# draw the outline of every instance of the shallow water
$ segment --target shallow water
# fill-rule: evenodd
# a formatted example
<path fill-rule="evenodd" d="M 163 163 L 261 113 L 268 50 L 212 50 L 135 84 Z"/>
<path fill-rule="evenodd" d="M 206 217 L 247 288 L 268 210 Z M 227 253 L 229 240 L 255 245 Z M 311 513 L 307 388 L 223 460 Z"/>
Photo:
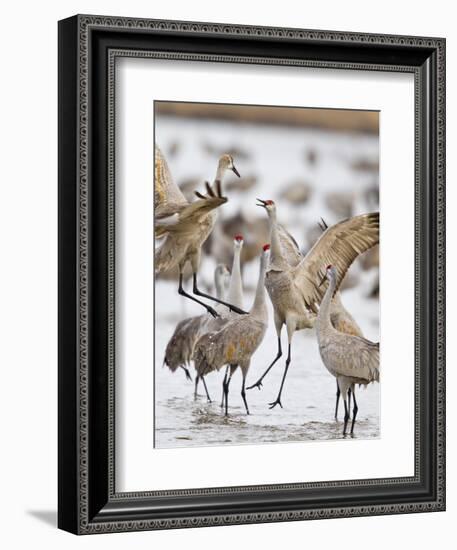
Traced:
<path fill-rule="evenodd" d="M 293 341 L 292 358 L 282 396 L 283 410 L 278 406 L 270 411 L 268 404 L 274 400 L 278 392 L 284 368 L 284 357 L 279 360 L 267 376 L 260 391 L 256 388 L 246 391 L 250 413 L 248 417 L 241 396 L 241 372 L 237 369 L 232 378 L 229 395 L 229 416 L 225 417 L 221 404 L 223 371 L 212 373 L 205 378 L 212 402 L 208 404 L 203 386 L 200 382 L 198 397 L 194 400 L 194 383 L 187 380 L 181 369 L 172 374 L 167 367 L 160 367 L 163 359 L 159 350 L 163 350 L 174 328 L 174 322 L 162 323 L 156 334 L 157 364 L 156 373 L 155 446 L 159 448 L 200 446 L 229 444 L 233 445 L 332 439 L 342 438 L 344 406 L 340 399 L 339 420 L 334 420 L 336 381 L 324 367 L 320 358 L 314 331 L 303 331 L 295 334 Z M 373 384 L 366 388 L 355 389 L 359 409 L 353 437 L 367 439 L 380 437 L 379 418 L 379 384 Z M 258 351 L 253 358 L 247 378 L 247 385 L 253 384 L 264 371 L 276 353 L 276 342 L 274 329 L 271 322 L 266 336 Z M 377 310 L 377 303 L 367 299 L 366 310 Z M 346 303 L 350 302 L 350 294 L 356 297 L 356 290 L 344 293 Z M 190 371 L 194 378 L 195 372 L 191 366 Z"/>

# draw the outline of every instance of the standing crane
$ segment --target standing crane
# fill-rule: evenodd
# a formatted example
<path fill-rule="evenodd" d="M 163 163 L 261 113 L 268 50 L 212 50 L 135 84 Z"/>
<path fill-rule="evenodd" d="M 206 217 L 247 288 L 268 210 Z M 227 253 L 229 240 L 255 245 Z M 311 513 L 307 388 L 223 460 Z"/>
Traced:
<path fill-rule="evenodd" d="M 268 215 L 271 234 L 271 256 L 265 283 L 274 308 L 274 321 L 277 334 L 278 348 L 277 355 L 257 382 L 247 389 L 261 388 L 263 379 L 282 355 L 281 338 L 282 325 L 286 324 L 288 340 L 288 351 L 285 367 L 277 399 L 269 404 L 271 409 L 279 404 L 282 409 L 281 397 L 285 380 L 291 360 L 291 346 L 293 335 L 297 330 L 308 329 L 314 326 L 318 308 L 323 296 L 323 292 L 319 285 L 322 276 L 321 265 L 331 263 L 338 267 L 337 291 L 350 266 L 356 257 L 379 242 L 379 213 L 364 214 L 347 219 L 327 228 L 305 257 L 301 256 L 295 241 L 277 222 L 276 205 L 272 200 L 259 200 L 258 206 L 264 207 Z"/>
<path fill-rule="evenodd" d="M 254 302 L 250 311 L 247 315 L 232 319 L 218 331 L 206 334 L 197 342 L 194 354 L 195 366 L 199 374 L 203 376 L 226 365 L 230 365 L 230 371 L 223 384 L 225 408 L 225 415 L 228 416 L 228 396 L 231 379 L 236 369 L 240 367 L 242 374 L 242 381 L 241 394 L 248 416 L 249 410 L 246 398 L 245 383 L 247 373 L 249 369 L 252 357 L 264 338 L 268 322 L 268 314 L 265 296 L 265 275 L 269 259 L 270 244 L 263 246 L 263 252 L 261 258 L 259 275 Z"/>
<path fill-rule="evenodd" d="M 331 302 L 330 309 L 330 318 L 332 325 L 337 331 L 350 335 L 363 337 L 363 334 L 358 324 L 352 316 L 343 305 L 340 292 L 336 292 Z M 340 389 L 337 381 L 335 413 L 334 416 L 336 421 L 338 416 L 338 410 L 340 395 Z M 351 396 L 351 390 L 349 387 L 348 394 L 348 407 L 350 410 Z"/>
<path fill-rule="evenodd" d="M 227 170 L 232 170 L 239 178 L 239 174 L 230 155 L 225 154 L 220 157 L 213 186 L 206 182 L 206 196 L 196 191 L 198 199 L 191 203 L 187 201 L 173 180 L 165 158 L 157 145 L 155 151 L 155 237 L 164 241 L 155 249 L 155 271 L 158 273 L 178 267 L 179 273 L 179 281 L 178 290 L 179 294 L 203 306 L 214 317 L 218 316 L 216 310 L 194 296 L 203 297 L 227 306 L 230 310 L 240 314 L 247 313 L 236 306 L 203 292 L 198 288 L 197 275 L 201 257 L 201 248 L 213 229 L 217 216 L 216 209 L 228 201 L 222 194 L 221 182 Z M 185 291 L 183 287 L 183 270 L 188 261 L 191 265 L 193 278 L 193 296 Z"/>
<path fill-rule="evenodd" d="M 363 334 L 358 324 L 344 306 L 341 299 L 341 294 L 339 291 L 334 294 L 330 307 L 330 319 L 333 327 L 340 332 L 351 335 L 363 337 Z M 334 418 L 337 420 L 340 395 L 340 390 L 337 380 L 336 383 L 337 388 L 336 393 L 336 401 Z M 327 223 L 321 217 L 321 223 L 318 221 L 318 225 L 323 232 L 328 228 Z M 348 409 L 350 409 L 351 401 L 351 390 L 349 387 L 348 394 Z"/>
<path fill-rule="evenodd" d="M 164 359 L 164 364 L 168 367 L 171 372 L 175 372 L 179 368 L 183 369 L 188 380 L 192 380 L 188 367 L 191 362 L 195 343 L 201 334 L 202 328 L 208 320 L 208 317 L 216 323 L 220 319 L 214 319 L 206 314 L 205 314 L 184 319 L 178 323 L 166 347 Z M 229 282 L 230 273 L 226 265 L 220 264 L 216 267 L 214 276 L 216 292 L 216 296 L 221 299 L 225 299 Z M 208 401 L 211 401 L 204 378 L 202 380 Z M 199 379 L 198 374 L 195 380 L 195 388 L 194 395 L 196 398 Z"/>
<path fill-rule="evenodd" d="M 185 319 L 178 324 L 166 347 L 164 362 L 173 373 L 180 367 L 185 370 L 187 379 L 191 379 L 187 366 L 193 358 L 195 343 L 206 333 L 220 329 L 233 315 L 226 306 L 216 305 L 216 311 L 220 317 L 214 318 L 207 314 L 192 317 Z M 243 290 L 240 265 L 240 258 L 244 240 L 242 235 L 237 234 L 233 240 L 233 260 L 231 274 L 225 264 L 219 264 L 215 271 L 215 284 L 217 297 L 223 300 L 228 299 L 230 303 L 243 308 Z M 208 402 L 211 401 L 204 377 L 196 373 L 194 397 L 197 398 L 198 383 L 201 378 L 204 386 Z"/>
<path fill-rule="evenodd" d="M 349 407 L 347 401 L 348 390 L 351 389 L 354 406 L 350 432 L 352 436 L 358 409 L 355 393 L 355 384 L 366 385 L 375 381 L 379 381 L 379 343 L 374 343 L 362 337 L 341 333 L 333 327 L 330 316 L 331 301 L 338 284 L 338 269 L 334 266 L 328 265 L 324 276 L 322 280 L 321 285 L 328 279 L 329 283 L 323 299 L 317 316 L 316 329 L 320 354 L 323 362 L 328 371 L 336 378 L 343 399 L 345 411 L 343 435 L 346 435 L 347 426 L 349 418 Z"/>

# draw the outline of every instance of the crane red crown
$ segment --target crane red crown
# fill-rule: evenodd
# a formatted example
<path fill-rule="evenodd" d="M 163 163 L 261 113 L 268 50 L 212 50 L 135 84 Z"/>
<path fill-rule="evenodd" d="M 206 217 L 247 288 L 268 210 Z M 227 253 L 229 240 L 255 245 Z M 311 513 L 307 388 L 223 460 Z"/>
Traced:
<path fill-rule="evenodd" d="M 243 236 L 240 234 L 238 234 L 234 236 L 234 240 L 238 241 L 238 242 L 243 240 Z"/>
<path fill-rule="evenodd" d="M 273 205 L 274 203 L 274 201 L 272 200 L 267 200 L 266 199 L 265 204 L 269 205 Z"/>
<path fill-rule="evenodd" d="M 270 249 L 270 244 L 267 244 L 263 245 L 263 251 L 266 251 Z"/>
<path fill-rule="evenodd" d="M 331 267 L 332 269 L 332 265 L 330 263 L 328 266 L 327 264 L 326 270 L 330 269 Z"/>

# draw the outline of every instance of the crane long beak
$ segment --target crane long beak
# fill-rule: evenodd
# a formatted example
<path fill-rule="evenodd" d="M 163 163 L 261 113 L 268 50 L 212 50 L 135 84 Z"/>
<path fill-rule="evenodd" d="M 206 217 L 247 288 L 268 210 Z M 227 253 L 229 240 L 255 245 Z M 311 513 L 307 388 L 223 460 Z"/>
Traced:
<path fill-rule="evenodd" d="M 260 204 L 256 204 L 257 206 L 264 207 L 265 209 L 266 205 L 266 201 L 265 201 L 261 199 L 258 198 L 255 200 L 259 201 Z"/>
<path fill-rule="evenodd" d="M 321 280 L 319 286 L 319 288 L 323 285 L 327 278 L 327 277 L 326 273 Z"/>
<path fill-rule="evenodd" d="M 232 165 L 232 169 L 231 167 L 232 170 L 235 174 L 236 175 L 240 178 L 241 177 L 240 174 L 236 168 L 235 165 Z"/>

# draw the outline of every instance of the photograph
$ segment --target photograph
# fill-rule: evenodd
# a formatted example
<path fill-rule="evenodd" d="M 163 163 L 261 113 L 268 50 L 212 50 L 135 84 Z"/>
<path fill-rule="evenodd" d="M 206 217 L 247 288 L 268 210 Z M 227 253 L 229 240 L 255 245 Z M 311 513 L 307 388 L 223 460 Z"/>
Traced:
<path fill-rule="evenodd" d="M 380 422 L 380 267 L 379 111 L 291 106 L 179 102 L 154 100 L 154 366 L 154 388 L 150 388 L 154 404 L 154 448 L 248 445 L 331 440 L 351 441 L 383 438 Z"/>

